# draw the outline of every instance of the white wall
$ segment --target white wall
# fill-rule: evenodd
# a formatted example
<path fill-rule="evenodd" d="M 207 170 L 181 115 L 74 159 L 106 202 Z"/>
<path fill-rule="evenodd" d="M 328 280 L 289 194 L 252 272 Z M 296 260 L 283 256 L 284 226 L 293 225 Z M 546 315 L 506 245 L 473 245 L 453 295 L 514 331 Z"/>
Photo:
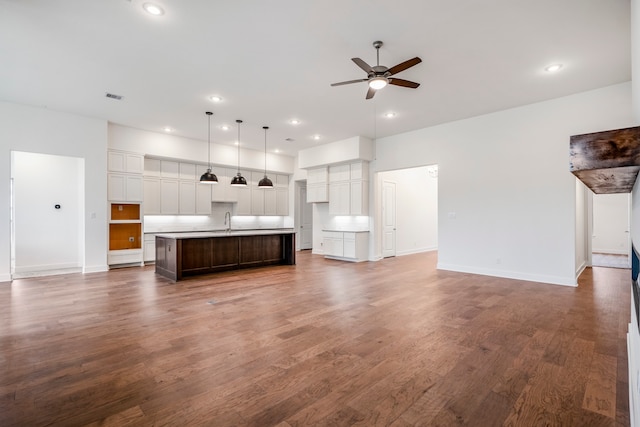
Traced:
<path fill-rule="evenodd" d="M 429 173 L 430 169 L 437 171 L 437 167 L 428 167 L 427 166 L 380 173 L 380 180 L 385 181 L 391 181 L 396 183 L 396 252 L 397 256 L 438 249 L 438 182 L 437 173 Z"/>
<path fill-rule="evenodd" d="M 598 253 L 621 254 L 625 255 L 629 254 L 629 247 L 628 243 L 629 239 L 629 194 L 593 194 L 593 221 L 592 244 L 592 251 Z"/>
<path fill-rule="evenodd" d="M 592 91 L 380 139 L 376 142 L 376 161 L 372 164 L 376 172 L 433 164 L 439 164 L 439 225 L 438 232 L 439 268 L 444 269 L 567 285 L 576 285 L 575 256 L 575 179 L 568 169 L 568 144 L 571 135 L 630 126 L 633 122 L 631 115 L 631 84 L 625 83 Z"/>
<path fill-rule="evenodd" d="M 85 237 L 84 272 L 107 270 L 107 177 L 106 169 L 107 137 L 107 125 L 106 121 L 39 108 L 9 103 L 0 101 L 0 184 L 0 224 L 0 281 L 10 281 L 10 189 L 11 151 L 20 151 L 76 157 L 84 159 L 85 169 L 84 182 L 85 180 L 84 205 Z"/>
<path fill-rule="evenodd" d="M 74 268 L 79 268 L 83 266 L 84 238 L 84 173 L 83 160 L 79 158 L 20 152 L 13 152 L 12 173 L 14 186 L 15 238 L 15 273 L 25 273 Z M 56 204 L 61 209 L 55 209 Z"/>

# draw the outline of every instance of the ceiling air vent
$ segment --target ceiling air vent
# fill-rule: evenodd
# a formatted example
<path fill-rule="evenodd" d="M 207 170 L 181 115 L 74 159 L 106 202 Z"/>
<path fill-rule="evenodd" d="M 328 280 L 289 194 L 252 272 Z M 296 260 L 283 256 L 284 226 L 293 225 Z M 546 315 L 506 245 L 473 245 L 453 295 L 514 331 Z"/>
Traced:
<path fill-rule="evenodd" d="M 285 141 L 289 142 L 293 142 L 296 141 L 292 138 L 286 138 Z"/>
<path fill-rule="evenodd" d="M 106 97 L 109 98 L 117 100 L 122 100 L 123 96 L 115 94 L 110 93 L 106 93 Z"/>

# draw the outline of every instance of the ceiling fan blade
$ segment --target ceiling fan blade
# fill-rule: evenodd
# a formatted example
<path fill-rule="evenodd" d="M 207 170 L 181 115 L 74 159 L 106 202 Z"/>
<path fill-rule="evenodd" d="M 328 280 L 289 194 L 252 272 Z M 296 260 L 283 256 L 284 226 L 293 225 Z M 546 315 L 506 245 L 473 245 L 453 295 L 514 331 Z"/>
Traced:
<path fill-rule="evenodd" d="M 389 84 L 405 87 L 410 88 L 416 88 L 420 86 L 420 84 L 415 82 L 410 81 L 396 78 L 389 78 Z"/>
<path fill-rule="evenodd" d="M 351 58 L 354 63 L 355 63 L 368 74 L 373 73 L 375 73 L 374 72 L 373 68 L 360 58 Z"/>
<path fill-rule="evenodd" d="M 370 87 L 369 87 L 366 95 L 366 99 L 370 99 L 373 98 L 377 90 Z"/>
<path fill-rule="evenodd" d="M 353 80 L 340 82 L 331 84 L 331 86 L 337 86 L 349 84 L 355 83 L 364 82 L 368 81 L 368 79 L 359 79 L 357 80 Z"/>
<path fill-rule="evenodd" d="M 416 57 L 409 60 L 403 62 L 395 66 L 390 68 L 387 72 L 388 72 L 388 75 L 393 75 L 400 72 L 405 70 L 422 62 L 422 60 L 418 57 Z"/>

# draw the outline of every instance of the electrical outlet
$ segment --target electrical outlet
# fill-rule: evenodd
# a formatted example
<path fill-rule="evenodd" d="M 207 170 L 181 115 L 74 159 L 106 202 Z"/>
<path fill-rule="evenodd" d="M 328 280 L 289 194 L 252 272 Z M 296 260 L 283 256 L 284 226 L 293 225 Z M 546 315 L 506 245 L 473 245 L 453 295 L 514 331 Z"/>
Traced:
<path fill-rule="evenodd" d="M 119 205 L 118 208 L 119 211 L 123 211 L 123 206 L 121 205 Z"/>

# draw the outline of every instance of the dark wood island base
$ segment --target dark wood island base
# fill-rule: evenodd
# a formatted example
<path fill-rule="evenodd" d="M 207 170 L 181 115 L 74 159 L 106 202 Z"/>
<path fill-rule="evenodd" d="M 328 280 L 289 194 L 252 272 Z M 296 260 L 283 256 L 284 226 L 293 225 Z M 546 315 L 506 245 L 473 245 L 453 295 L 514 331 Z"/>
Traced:
<path fill-rule="evenodd" d="M 156 236 L 156 257 L 155 272 L 174 281 L 180 280 L 184 277 L 211 273 L 228 270 L 281 264 L 288 265 L 295 265 L 295 233 L 291 231 L 284 232 L 272 230 L 266 231 L 241 231 L 198 233 L 170 233 Z"/>

